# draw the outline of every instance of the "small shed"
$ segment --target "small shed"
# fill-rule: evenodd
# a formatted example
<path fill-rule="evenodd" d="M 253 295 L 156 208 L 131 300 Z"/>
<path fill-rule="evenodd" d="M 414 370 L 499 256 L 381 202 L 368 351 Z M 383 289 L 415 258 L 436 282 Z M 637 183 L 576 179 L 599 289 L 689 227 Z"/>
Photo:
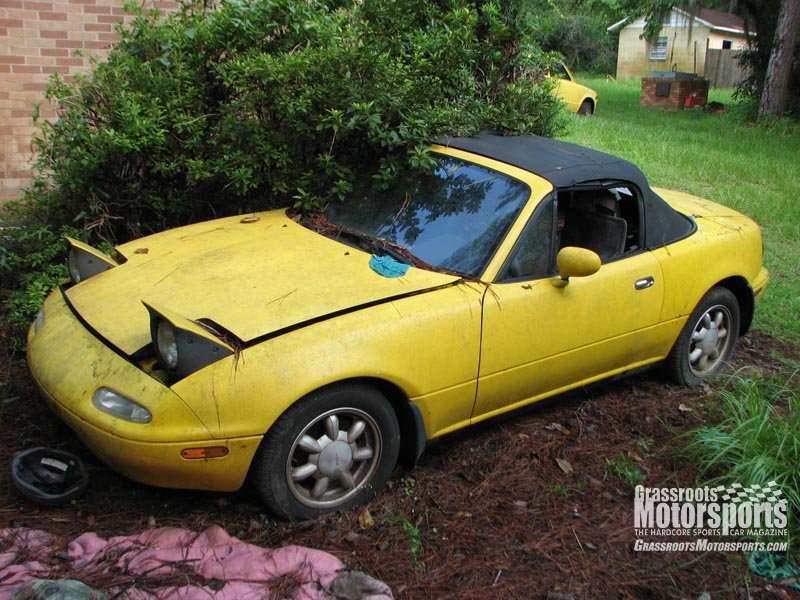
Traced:
<path fill-rule="evenodd" d="M 663 18 L 661 31 L 652 42 L 642 38 L 647 19 L 643 16 L 633 20 L 626 18 L 608 27 L 609 32 L 619 32 L 619 43 L 616 75 L 618 79 L 625 79 L 645 77 L 654 71 L 674 71 L 694 73 L 700 76 L 711 76 L 706 71 L 706 59 L 708 51 L 717 50 L 727 54 L 731 62 L 735 62 L 735 52 L 745 48 L 749 34 L 742 18 L 730 13 L 705 8 L 695 14 L 679 7 L 674 7 Z M 715 60 L 720 60 L 717 53 Z"/>
<path fill-rule="evenodd" d="M 642 78 L 641 85 L 640 106 L 670 110 L 679 110 L 687 106 L 703 107 L 708 103 L 709 80 L 691 73 L 687 73 L 671 71 L 665 72 L 654 71 L 649 77 Z M 687 105 L 687 98 L 691 99 Z"/>

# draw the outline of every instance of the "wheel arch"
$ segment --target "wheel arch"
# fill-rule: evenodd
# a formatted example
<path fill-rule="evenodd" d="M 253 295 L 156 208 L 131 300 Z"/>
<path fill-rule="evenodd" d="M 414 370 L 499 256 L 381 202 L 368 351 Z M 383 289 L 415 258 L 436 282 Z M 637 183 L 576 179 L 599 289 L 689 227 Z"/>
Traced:
<path fill-rule="evenodd" d="M 423 417 L 418 407 L 409 400 L 405 392 L 395 384 L 387 380 L 378 378 L 365 376 L 344 379 L 326 384 L 310 391 L 286 408 L 287 411 L 298 402 L 309 395 L 324 389 L 355 383 L 365 384 L 377 390 L 386 397 L 397 418 L 400 432 L 400 458 L 412 465 L 416 463 L 427 445 L 427 437 Z"/>
<path fill-rule="evenodd" d="M 743 335 L 749 331 L 753 318 L 755 301 L 752 289 L 745 278 L 740 276 L 735 276 L 724 279 L 712 287 L 724 287 L 733 293 L 739 303 L 740 311 L 740 319 L 739 336 Z"/>
<path fill-rule="evenodd" d="M 397 417 L 400 431 L 400 457 L 412 465 L 416 463 L 424 450 L 427 443 L 427 436 L 425 431 L 424 420 L 418 407 L 410 401 L 404 391 L 394 383 L 379 378 L 364 377 L 346 380 L 340 383 L 356 382 L 360 381 L 377 389 L 387 398 Z"/>
<path fill-rule="evenodd" d="M 591 112 L 588 114 L 594 114 L 596 107 L 596 103 L 595 99 L 587 95 L 582 99 L 578 105 L 578 110 L 579 112 L 584 103 L 589 103 L 591 107 Z"/>

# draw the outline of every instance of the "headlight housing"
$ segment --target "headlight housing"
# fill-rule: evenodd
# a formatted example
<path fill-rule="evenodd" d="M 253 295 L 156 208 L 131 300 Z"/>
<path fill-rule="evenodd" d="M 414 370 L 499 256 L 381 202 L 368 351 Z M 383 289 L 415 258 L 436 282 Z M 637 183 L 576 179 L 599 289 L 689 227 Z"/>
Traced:
<path fill-rule="evenodd" d="M 144 407 L 116 392 L 108 388 L 102 387 L 96 390 L 92 398 L 92 402 L 95 407 L 113 416 L 121 418 L 125 420 L 137 423 L 149 423 L 152 418 L 151 413 Z"/>
<path fill-rule="evenodd" d="M 69 272 L 73 283 L 78 283 L 114 267 L 118 264 L 112 258 L 84 243 L 74 239 L 67 237 L 70 248 L 68 259 Z"/>
<path fill-rule="evenodd" d="M 222 358 L 232 355 L 234 351 L 231 346 L 205 328 L 166 309 L 153 307 L 145 303 L 151 315 L 151 335 L 155 352 L 162 367 L 175 378 L 179 379 L 187 376 Z"/>

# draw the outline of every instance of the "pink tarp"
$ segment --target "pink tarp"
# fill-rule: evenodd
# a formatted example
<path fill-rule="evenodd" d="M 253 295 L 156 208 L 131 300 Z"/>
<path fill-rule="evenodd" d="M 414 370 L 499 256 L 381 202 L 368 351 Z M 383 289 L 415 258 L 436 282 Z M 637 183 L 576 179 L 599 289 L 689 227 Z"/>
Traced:
<path fill-rule="evenodd" d="M 352 595 L 352 590 L 337 592 L 346 579 L 352 579 L 352 573 L 345 573 L 345 564 L 329 553 L 297 546 L 267 549 L 243 542 L 229 535 L 220 526 L 213 526 L 200 533 L 177 528 L 152 529 L 133 536 L 119 536 L 105 540 L 93 533 L 85 533 L 68 544 L 66 555 L 54 556 L 53 537 L 46 532 L 24 528 L 0 530 L 0 600 L 10 599 L 25 583 L 35 579 L 66 577 L 81 580 L 81 574 L 107 574 L 110 579 L 120 575 L 141 575 L 135 588 L 105 590 L 112 596 L 131 599 L 157 598 L 181 599 L 210 598 L 237 600 L 269 598 L 270 581 L 283 576 L 292 576 L 301 582 L 294 597 L 299 600 L 314 600 L 340 597 L 367 600 L 387 600 L 393 598 L 389 587 L 362 574 L 355 587 L 359 589 L 358 595 Z M 147 586 L 147 578 L 157 578 L 186 572 L 195 574 L 199 583 L 153 589 Z"/>

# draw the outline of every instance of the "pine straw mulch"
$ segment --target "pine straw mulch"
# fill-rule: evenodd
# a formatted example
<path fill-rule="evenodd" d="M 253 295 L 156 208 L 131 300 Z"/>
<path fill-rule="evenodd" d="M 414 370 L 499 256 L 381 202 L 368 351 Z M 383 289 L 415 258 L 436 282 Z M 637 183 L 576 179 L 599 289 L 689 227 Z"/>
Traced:
<path fill-rule="evenodd" d="M 430 447 L 414 469 L 399 467 L 385 490 L 366 509 L 300 523 L 275 522 L 246 490 L 232 495 L 155 489 L 128 481 L 97 462 L 39 400 L 19 354 L 0 353 L 0 465 L 6 468 L 15 452 L 36 445 L 47 445 L 73 451 L 86 461 L 92 478 L 89 492 L 73 506 L 54 509 L 36 508 L 14 493 L 7 476 L 0 478 L 0 526 L 26 526 L 49 531 L 63 543 L 89 530 L 105 537 L 136 533 L 153 526 L 177 526 L 199 531 L 216 523 L 244 541 L 268 547 L 297 544 L 331 552 L 353 568 L 360 569 L 390 585 L 398 599 L 470 599 L 697 598 L 706 591 L 714 598 L 800 598 L 798 593 L 750 574 L 741 554 L 633 552 L 633 486 L 608 466 L 625 464 L 644 473 L 648 486 L 690 485 L 695 481 L 692 466 L 679 456 L 680 433 L 706 422 L 711 396 L 709 388 L 690 390 L 670 385 L 656 372 L 607 383 L 559 397 L 554 401 L 463 431 Z M 797 371 L 797 349 L 755 332 L 740 341 L 735 366 L 754 371 L 760 376 Z M 163 580 L 136 583 L 139 587 L 169 584 Z M 88 578 L 85 583 L 106 587 L 110 582 Z"/>

